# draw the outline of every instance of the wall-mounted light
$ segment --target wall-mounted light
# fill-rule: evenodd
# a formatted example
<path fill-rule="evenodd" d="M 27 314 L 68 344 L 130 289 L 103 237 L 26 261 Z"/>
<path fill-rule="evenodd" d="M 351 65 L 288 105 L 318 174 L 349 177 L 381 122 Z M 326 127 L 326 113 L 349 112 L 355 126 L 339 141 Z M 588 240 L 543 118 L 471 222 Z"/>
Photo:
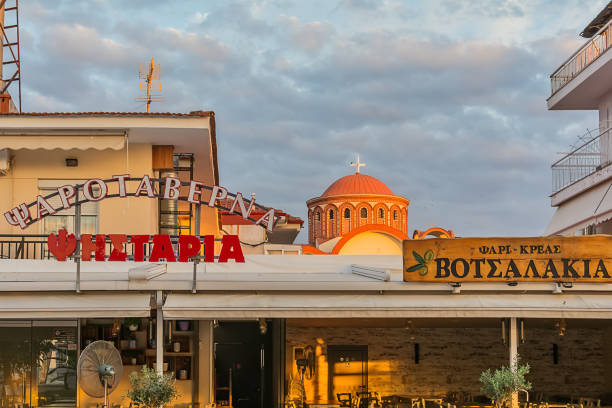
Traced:
<path fill-rule="evenodd" d="M 66 158 L 65 161 L 66 166 L 69 167 L 77 167 L 78 165 L 78 159 L 76 158 Z"/>
<path fill-rule="evenodd" d="M 571 289 L 573 287 L 573 283 L 571 282 L 562 282 L 563 289 L 564 288 Z"/>
<path fill-rule="evenodd" d="M 455 282 L 451 282 L 450 285 L 452 289 L 452 294 L 460 294 L 461 290 L 461 283 Z"/>
<path fill-rule="evenodd" d="M 219 326 L 219 321 L 215 319 L 212 324 L 214 329 L 218 328 Z"/>
<path fill-rule="evenodd" d="M 259 329 L 261 334 L 264 335 L 267 333 L 267 323 L 265 319 L 264 318 L 260 318 L 259 321 Z"/>

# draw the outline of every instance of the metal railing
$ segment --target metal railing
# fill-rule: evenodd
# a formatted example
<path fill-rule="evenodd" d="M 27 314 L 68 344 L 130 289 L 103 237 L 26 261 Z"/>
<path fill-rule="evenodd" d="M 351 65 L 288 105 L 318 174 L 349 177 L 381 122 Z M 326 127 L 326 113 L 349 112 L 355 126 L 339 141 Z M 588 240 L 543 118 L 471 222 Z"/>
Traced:
<path fill-rule="evenodd" d="M 48 247 L 48 235 L 24 235 L 0 234 L 0 259 L 25 259 L 44 260 L 55 259 Z M 133 260 L 134 249 L 132 243 L 129 242 L 124 245 L 128 260 Z M 149 242 L 144 244 L 144 261 L 148 261 L 150 256 L 153 244 Z M 178 242 L 179 236 L 170 236 L 175 255 L 178 257 Z M 107 260 L 112 250 L 111 240 L 107 238 L 105 244 L 105 252 Z M 202 246 L 199 259 L 203 261 L 205 246 L 201 238 Z M 77 253 L 76 251 L 69 259 L 74 260 Z M 214 241 L 221 241 L 219 238 Z M 128 240 L 131 238 L 128 234 Z M 95 257 L 92 253 L 92 259 Z"/>
<path fill-rule="evenodd" d="M 612 19 L 580 48 L 571 56 L 555 71 L 550 75 L 551 83 L 551 96 L 562 88 L 607 50 L 612 44 Z"/>
<path fill-rule="evenodd" d="M 595 172 L 609 163 L 602 163 L 602 136 L 610 136 L 610 127 L 591 138 L 574 150 L 552 164 L 551 168 L 552 172 L 552 195 L 568 186 L 586 177 Z"/>

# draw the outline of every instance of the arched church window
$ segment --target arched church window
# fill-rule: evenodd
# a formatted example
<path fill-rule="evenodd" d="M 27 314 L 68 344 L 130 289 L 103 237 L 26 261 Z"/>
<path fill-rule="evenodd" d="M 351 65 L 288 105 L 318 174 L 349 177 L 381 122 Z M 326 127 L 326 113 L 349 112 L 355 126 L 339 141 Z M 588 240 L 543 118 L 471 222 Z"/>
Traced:
<path fill-rule="evenodd" d="M 334 211 L 332 210 L 330 210 L 329 215 L 329 219 L 332 220 L 334 219 Z"/>
<path fill-rule="evenodd" d="M 317 212 L 316 215 L 316 221 L 321 221 L 321 216 L 320 212 Z"/>
<path fill-rule="evenodd" d="M 350 213 L 350 208 L 349 210 L 348 208 L 344 210 L 344 218 L 350 218 L 351 214 Z"/>
<path fill-rule="evenodd" d="M 367 209 L 365 208 L 361 208 L 360 213 L 361 218 L 367 218 L 368 214 L 367 213 Z"/>
<path fill-rule="evenodd" d="M 395 210 L 393 212 L 393 220 L 398 220 L 398 212 L 399 211 Z"/>
<path fill-rule="evenodd" d="M 379 218 L 383 218 L 385 217 L 384 210 L 385 209 L 381 208 L 379 210 Z"/>

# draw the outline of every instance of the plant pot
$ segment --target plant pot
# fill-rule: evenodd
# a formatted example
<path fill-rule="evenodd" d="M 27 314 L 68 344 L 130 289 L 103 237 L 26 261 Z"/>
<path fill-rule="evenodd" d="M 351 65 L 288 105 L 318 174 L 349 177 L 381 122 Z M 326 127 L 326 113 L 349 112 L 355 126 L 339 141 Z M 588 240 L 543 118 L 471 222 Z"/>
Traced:
<path fill-rule="evenodd" d="M 180 342 L 177 342 L 173 343 L 173 350 L 176 354 L 177 353 L 181 351 L 181 344 Z"/>
<path fill-rule="evenodd" d="M 163 364 L 163 370 L 164 372 L 168 371 L 168 364 L 169 363 L 165 362 Z"/>
<path fill-rule="evenodd" d="M 187 378 L 187 371 L 186 369 L 182 369 L 178 371 L 178 379 L 182 380 L 186 380 Z"/>
<path fill-rule="evenodd" d="M 177 327 L 179 331 L 188 331 L 190 327 L 190 323 L 191 322 L 182 320 L 183 321 L 177 321 Z"/>

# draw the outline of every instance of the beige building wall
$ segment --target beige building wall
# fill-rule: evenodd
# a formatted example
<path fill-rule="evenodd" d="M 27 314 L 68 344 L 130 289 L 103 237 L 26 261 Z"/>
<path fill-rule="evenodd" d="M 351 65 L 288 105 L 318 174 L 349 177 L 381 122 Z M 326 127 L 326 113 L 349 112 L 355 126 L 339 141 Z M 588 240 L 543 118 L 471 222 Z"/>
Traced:
<path fill-rule="evenodd" d="M 0 234 L 43 234 L 43 221 L 37 222 L 25 230 L 9 225 L 4 218 L 4 213 L 24 202 L 28 204 L 34 201 L 41 192 L 39 186 L 41 181 L 50 180 L 65 180 L 69 183 L 85 181 L 92 178 L 109 179 L 114 175 L 129 174 L 133 177 L 141 177 L 146 174 L 156 178 L 156 173 L 152 168 L 152 144 L 132 144 L 127 149 L 115 150 L 29 150 L 10 151 L 12 163 L 8 174 L 0 177 L 0 210 L 2 214 L 0 225 Z M 158 218 L 158 200 L 142 196 L 138 198 L 109 198 L 98 202 L 98 232 L 105 234 L 116 233 L 139 234 L 157 234 Z M 202 205 L 200 234 L 217 234 L 217 209 Z M 78 158 L 78 167 L 66 167 L 65 158 Z M 128 192 L 135 192 L 139 182 L 127 182 Z M 117 183 L 110 183 L 109 194 L 119 193 Z M 213 185 L 212 175 L 197 180 Z M 187 196 L 188 187 L 183 187 L 180 195 Z M 202 199 L 208 199 L 211 193 L 205 193 Z M 45 195 L 52 193 L 47 190 L 41 193 Z M 32 215 L 36 217 L 35 210 L 31 209 Z"/>
<path fill-rule="evenodd" d="M 11 151 L 12 161 L 11 171 L 5 176 L 0 176 L 0 189 L 3 193 L 0 199 L 2 214 L 21 203 L 32 203 L 41 192 L 39 185 L 40 180 L 66 180 L 70 182 L 95 178 L 108 179 L 115 175 L 128 173 L 135 177 L 140 177 L 145 174 L 153 175 L 151 145 L 147 144 L 130 144 L 128 151 L 102 150 L 27 150 Z M 153 234 L 157 229 L 157 200 L 144 197 L 138 198 L 118 198 L 106 199 L 99 202 L 98 232 L 105 233 Z M 39 234 L 43 232 L 43 223 L 39 221 L 24 231 L 17 227 L 10 226 L 3 217 L 0 226 L 0 233 L 26 234 Z M 65 158 L 78 158 L 78 167 L 66 167 Z M 117 193 L 117 184 L 109 184 L 109 194 Z M 134 191 L 139 183 L 130 181 L 127 188 Z M 49 190 L 42 193 L 49 194 Z"/>

